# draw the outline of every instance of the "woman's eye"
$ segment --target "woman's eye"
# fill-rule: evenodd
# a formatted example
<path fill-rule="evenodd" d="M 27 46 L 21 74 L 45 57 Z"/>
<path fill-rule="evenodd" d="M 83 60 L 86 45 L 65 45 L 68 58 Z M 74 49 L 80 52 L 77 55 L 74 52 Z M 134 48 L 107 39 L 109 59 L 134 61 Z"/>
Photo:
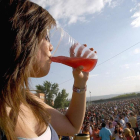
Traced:
<path fill-rule="evenodd" d="M 50 40 L 48 36 L 46 35 L 45 39 L 49 42 L 50 42 Z"/>

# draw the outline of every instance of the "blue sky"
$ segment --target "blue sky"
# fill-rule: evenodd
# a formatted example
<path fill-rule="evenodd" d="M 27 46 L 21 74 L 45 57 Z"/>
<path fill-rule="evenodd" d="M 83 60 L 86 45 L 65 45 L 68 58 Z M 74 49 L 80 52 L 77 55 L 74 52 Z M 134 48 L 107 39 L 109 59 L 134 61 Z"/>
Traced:
<path fill-rule="evenodd" d="M 110 94 L 126 93 L 131 92 L 140 91 L 140 0 L 77 0 L 31 0 L 40 5 L 48 10 L 57 21 L 57 23 L 75 39 L 82 44 L 87 44 L 88 48 L 93 47 L 97 52 L 98 58 L 98 62 L 96 66 L 90 73 L 89 79 L 87 83 L 87 97 L 90 96 L 88 91 L 91 91 L 91 96 L 98 96 Z M 71 98 L 73 81 L 72 74 L 72 68 L 61 64 L 53 63 L 49 74 L 42 78 L 31 78 L 30 81 L 31 85 L 31 89 L 35 89 L 35 85 L 42 84 L 45 80 L 49 81 L 53 83 L 58 83 L 60 90 L 65 89 L 69 94 L 69 98 Z"/>

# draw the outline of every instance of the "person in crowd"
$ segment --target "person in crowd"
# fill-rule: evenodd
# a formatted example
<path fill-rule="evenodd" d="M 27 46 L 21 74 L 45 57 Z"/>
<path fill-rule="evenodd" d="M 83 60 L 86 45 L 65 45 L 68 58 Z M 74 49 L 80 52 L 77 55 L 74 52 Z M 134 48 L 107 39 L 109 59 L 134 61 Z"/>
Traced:
<path fill-rule="evenodd" d="M 119 119 L 119 121 L 122 127 L 123 130 L 126 126 L 125 125 L 125 121 L 124 121 L 122 116 L 120 114 Z"/>
<path fill-rule="evenodd" d="M 50 42 L 49 35 L 49 30 L 54 26 L 56 26 L 56 22 L 54 18 L 50 15 L 48 11 L 44 9 L 40 6 L 28 0 L 0 0 L 0 29 L 1 39 L 0 37 L 1 44 L 0 51 L 2 55 L 0 55 L 0 64 L 2 65 L 0 73 L 0 128 L 7 140 L 15 140 L 17 139 L 24 140 L 28 138 L 28 140 L 36 138 L 41 139 L 39 138 L 50 140 L 58 140 L 58 135 L 63 136 L 72 136 L 79 132 L 83 121 L 86 107 L 86 86 L 89 75 L 89 72 L 83 72 L 83 66 L 80 66 L 74 69 L 73 70 L 74 83 L 73 86 L 73 93 L 70 105 L 66 113 L 64 115 L 57 110 L 50 106 L 45 103 L 31 92 L 29 86 L 29 77 L 40 78 L 46 76 L 49 72 L 51 65 L 51 54 L 53 47 Z M 75 58 L 74 49 L 77 44 L 74 44 L 70 50 L 70 56 Z M 87 45 L 82 45 L 78 51 L 77 55 L 81 55 L 83 47 Z"/>
<path fill-rule="evenodd" d="M 131 133 L 134 139 L 136 138 L 135 132 L 133 128 L 132 127 L 130 122 L 127 122 L 126 124 L 126 128 L 129 128 L 131 131 Z"/>
<path fill-rule="evenodd" d="M 123 136 L 122 135 L 122 130 L 121 130 L 119 125 L 117 125 L 116 124 L 115 129 L 112 135 L 112 139 L 118 140 L 122 140 Z"/>
<path fill-rule="evenodd" d="M 92 130 L 90 126 L 90 123 L 87 121 L 82 131 L 82 134 L 89 134 L 91 138 L 92 134 Z"/>
<path fill-rule="evenodd" d="M 115 119 L 112 117 L 111 116 L 110 120 L 112 123 L 114 128 L 117 124 L 117 122 L 113 120 Z"/>
<path fill-rule="evenodd" d="M 117 125 L 119 125 L 119 128 L 122 132 L 123 130 L 123 128 L 120 122 L 117 122 Z"/>
<path fill-rule="evenodd" d="M 84 120 L 80 130 L 79 133 L 82 134 L 83 129 L 86 123 L 86 121 Z"/>
<path fill-rule="evenodd" d="M 95 123 L 94 128 L 92 132 L 93 140 L 100 140 L 99 135 L 100 130 L 98 129 L 98 125 L 96 124 Z"/>
<path fill-rule="evenodd" d="M 140 132 L 140 111 L 138 111 L 137 120 L 136 124 L 137 123 L 139 134 Z"/>
<path fill-rule="evenodd" d="M 99 133 L 99 136 L 101 140 L 111 140 L 112 138 L 112 136 L 110 135 L 112 135 L 110 130 L 107 128 L 106 129 L 106 124 L 104 123 L 102 123 L 101 127 L 102 125 L 102 127 Z"/>
<path fill-rule="evenodd" d="M 109 122 L 109 129 L 113 135 L 113 133 L 115 128 L 114 127 L 112 122 Z"/>
<path fill-rule="evenodd" d="M 138 109 L 137 113 L 138 111 L 137 116 L 137 139 L 140 140 L 140 111 Z"/>
<path fill-rule="evenodd" d="M 125 124 L 129 121 L 127 116 L 124 112 L 122 115 L 122 117 L 125 122 Z"/>
<path fill-rule="evenodd" d="M 125 128 L 123 134 L 123 140 L 134 140 L 133 135 L 132 137 L 131 130 L 129 128 Z"/>
<path fill-rule="evenodd" d="M 109 119 L 106 119 L 106 128 L 110 129 L 109 128 Z"/>
<path fill-rule="evenodd" d="M 135 135 L 137 135 L 137 131 L 138 131 L 137 127 L 136 123 L 137 125 L 137 119 L 132 111 L 130 114 L 129 121 L 131 124 L 131 125 L 135 132 Z M 131 104 L 132 104 L 132 103 L 131 102 Z"/>

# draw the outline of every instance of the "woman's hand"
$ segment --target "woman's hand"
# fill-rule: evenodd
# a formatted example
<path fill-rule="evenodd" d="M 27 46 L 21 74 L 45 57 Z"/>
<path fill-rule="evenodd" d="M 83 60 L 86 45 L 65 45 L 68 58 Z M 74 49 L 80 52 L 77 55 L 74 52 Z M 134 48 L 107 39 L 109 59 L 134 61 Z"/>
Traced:
<path fill-rule="evenodd" d="M 81 88 L 85 88 L 86 87 L 86 83 L 88 79 L 89 75 L 89 72 L 83 72 L 82 69 L 83 71 L 83 66 L 79 66 L 78 68 L 74 69 L 73 70 L 74 84 L 75 87 Z"/>
<path fill-rule="evenodd" d="M 83 71 L 83 66 L 80 66 L 78 67 L 74 69 L 73 69 L 74 85 L 76 87 L 81 88 L 85 88 L 86 84 L 87 81 L 89 76 L 89 72 L 83 72 L 82 69 Z M 83 51 L 87 45 L 85 44 L 79 47 L 76 54 L 74 52 L 75 48 L 79 45 L 77 44 L 73 44 L 75 45 L 71 46 L 70 51 L 70 57 L 76 57 L 89 58 L 93 57 L 93 53 L 91 53 L 93 50 L 93 48 L 89 48 L 91 49 L 85 51 L 83 55 L 82 53 Z"/>

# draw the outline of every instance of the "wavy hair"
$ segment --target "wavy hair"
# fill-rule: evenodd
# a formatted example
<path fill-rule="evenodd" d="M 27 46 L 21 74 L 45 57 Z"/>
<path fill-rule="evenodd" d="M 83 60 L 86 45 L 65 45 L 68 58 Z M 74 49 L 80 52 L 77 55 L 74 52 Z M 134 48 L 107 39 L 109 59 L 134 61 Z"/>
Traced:
<path fill-rule="evenodd" d="M 45 123 L 47 126 L 50 119 L 49 115 L 41 104 L 34 100 L 32 96 L 28 93 L 29 87 L 28 78 L 35 73 L 33 69 L 34 63 L 36 60 L 36 54 L 38 50 L 38 45 L 43 37 L 45 36 L 46 30 L 51 28 L 51 27 L 57 25 L 54 19 L 49 13 L 49 12 L 36 4 L 27 0 L 0 0 L 0 20 L 1 18 L 0 27 L 0 43 L 1 41 L 0 50 L 0 62 L 1 66 L 0 75 L 0 128 L 5 134 L 8 140 L 13 140 L 17 139 L 15 135 L 15 127 L 17 122 L 17 118 L 20 111 L 20 107 L 21 103 L 23 103 L 30 106 L 35 116 L 41 124 Z M 10 107 L 12 111 L 9 115 L 7 112 L 7 107 Z"/>
<path fill-rule="evenodd" d="M 125 136 L 128 137 L 132 137 L 132 134 L 130 129 L 129 128 L 125 128 L 124 131 Z"/>

